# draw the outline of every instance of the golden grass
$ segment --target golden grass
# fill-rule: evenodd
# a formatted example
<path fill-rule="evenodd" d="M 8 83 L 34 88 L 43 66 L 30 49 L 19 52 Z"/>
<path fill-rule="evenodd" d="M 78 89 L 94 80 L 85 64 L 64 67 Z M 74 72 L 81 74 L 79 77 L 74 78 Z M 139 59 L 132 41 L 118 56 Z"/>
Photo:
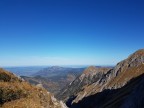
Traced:
<path fill-rule="evenodd" d="M 0 69 L 0 75 L 3 75 L 0 80 L 0 98 L 2 101 L 1 103 L 0 101 L 1 108 L 41 108 L 45 107 L 50 108 L 54 108 L 54 105 L 55 107 L 56 108 L 60 108 L 60 105 L 55 105 L 54 104 L 51 98 L 51 94 L 48 93 L 45 89 L 38 87 L 33 86 L 26 82 L 21 80 L 13 74 L 9 73 L 9 72 L 2 69 Z M 5 80 L 6 79 L 8 80 Z"/>

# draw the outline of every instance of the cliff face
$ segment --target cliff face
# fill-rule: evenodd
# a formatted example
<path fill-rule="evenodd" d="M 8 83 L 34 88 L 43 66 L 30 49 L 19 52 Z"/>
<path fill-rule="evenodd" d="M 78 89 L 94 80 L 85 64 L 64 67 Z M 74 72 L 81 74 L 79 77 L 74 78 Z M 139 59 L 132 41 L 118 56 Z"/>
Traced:
<path fill-rule="evenodd" d="M 127 107 L 125 103 L 127 102 L 131 103 L 133 101 L 128 99 L 131 95 L 134 99 L 135 97 L 133 92 L 137 90 L 137 89 L 141 87 L 136 87 L 138 86 L 137 83 L 141 82 L 140 78 L 141 80 L 143 78 L 144 70 L 144 49 L 137 51 L 126 59 L 120 62 L 112 69 L 107 69 L 103 72 L 97 72 L 94 75 L 95 71 L 93 69 L 92 71 L 93 76 L 91 77 L 88 75 L 90 79 L 87 79 L 90 81 L 88 81 L 82 76 L 87 76 L 87 72 L 84 72 L 83 74 L 70 84 L 68 88 L 66 88 L 62 95 L 65 99 L 67 96 L 67 104 L 72 108 L 113 108 L 115 105 L 115 108 L 121 108 L 119 107 L 125 108 Z M 82 89 L 75 90 L 78 92 L 70 92 L 76 89 L 80 86 L 78 85 L 82 85 L 79 87 Z M 144 97 L 144 94 L 142 94 L 142 97 Z M 69 95 L 68 93 L 65 93 L 69 91 Z M 132 89 L 135 88 L 135 90 Z M 83 79 L 85 80 L 81 80 L 82 79 Z M 91 81 L 90 83 L 88 82 Z M 89 83 L 84 83 L 87 82 Z"/>
<path fill-rule="evenodd" d="M 9 72 L 2 69 L 0 69 L 0 106 L 3 108 L 27 108 L 25 107 L 30 108 L 66 108 L 66 107 L 63 103 L 56 100 L 53 95 L 52 95 L 44 89 L 40 87 L 37 86 L 37 87 L 31 85 L 20 78 L 19 78 L 13 74 Z"/>

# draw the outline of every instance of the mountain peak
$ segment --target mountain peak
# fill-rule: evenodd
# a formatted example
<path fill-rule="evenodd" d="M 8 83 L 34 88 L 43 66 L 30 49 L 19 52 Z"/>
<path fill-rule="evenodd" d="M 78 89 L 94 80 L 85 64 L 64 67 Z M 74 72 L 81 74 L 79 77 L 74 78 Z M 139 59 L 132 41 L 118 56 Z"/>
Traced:
<path fill-rule="evenodd" d="M 136 53 L 142 55 L 144 55 L 144 49 L 140 49 L 135 52 Z"/>
<path fill-rule="evenodd" d="M 83 73 L 86 74 L 88 74 L 95 71 L 97 68 L 94 66 L 90 66 L 86 69 L 85 69 Z"/>
<path fill-rule="evenodd" d="M 56 66 L 51 66 L 50 68 L 56 69 L 60 69 L 64 67 Z"/>
<path fill-rule="evenodd" d="M 139 49 L 141 50 L 138 50 L 129 56 L 129 58 L 141 57 L 144 56 L 144 49 Z"/>
<path fill-rule="evenodd" d="M 87 74 L 85 75 L 92 74 L 101 72 L 104 73 L 102 72 L 107 72 L 110 68 L 103 67 L 89 66 L 88 68 L 84 70 L 83 74 Z"/>

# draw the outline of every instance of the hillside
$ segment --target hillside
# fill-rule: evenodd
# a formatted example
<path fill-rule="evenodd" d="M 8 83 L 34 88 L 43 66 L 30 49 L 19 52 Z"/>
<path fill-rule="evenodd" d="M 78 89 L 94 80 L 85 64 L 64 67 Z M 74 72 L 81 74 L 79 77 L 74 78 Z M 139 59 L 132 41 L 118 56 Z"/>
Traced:
<path fill-rule="evenodd" d="M 56 100 L 53 95 L 52 95 L 40 86 L 40 85 L 36 87 L 37 86 L 33 86 L 23 80 L 24 79 L 19 78 L 13 74 L 9 72 L 2 69 L 0 69 L 0 107 L 5 108 L 66 108 L 66 107 L 63 103 Z"/>
<path fill-rule="evenodd" d="M 138 87 L 142 85 L 139 85 L 140 82 L 143 77 L 144 71 L 144 49 L 142 49 L 135 52 L 135 53 L 131 55 L 126 59 L 118 63 L 114 68 L 105 70 L 106 71 L 100 72 L 101 73 L 94 71 L 97 70 L 93 67 L 90 67 L 84 71 L 82 75 L 75 80 L 67 87 L 65 89 L 61 95 L 62 99 L 67 102 L 67 105 L 71 108 L 113 108 L 115 105 L 115 108 L 119 108 L 121 107 L 127 108 L 127 105 L 125 104 L 126 107 L 124 107 L 124 101 L 131 101 L 127 98 L 131 97 L 131 93 L 136 95 L 132 96 L 134 98 L 138 98 L 135 92 L 137 91 L 133 89 L 141 88 L 140 87 Z M 89 71 L 87 73 L 87 70 L 92 70 L 92 72 L 90 72 L 93 76 L 89 76 L 88 78 L 84 80 L 80 80 L 84 78 L 86 78 L 85 77 Z M 85 82 L 87 82 L 87 80 L 92 82 L 86 84 Z M 142 95 L 143 98 L 144 96 L 144 94 L 140 94 Z M 141 107 L 136 107 L 139 108 L 143 108 Z M 81 85 L 81 87 L 78 86 Z M 97 74 L 92 74 L 95 73 Z M 139 94 L 141 93 L 136 93 Z"/>
<path fill-rule="evenodd" d="M 28 81 L 30 84 L 35 85 L 41 84 L 44 88 L 55 95 L 63 88 L 66 86 L 76 78 L 77 76 L 73 74 L 69 74 L 65 76 L 59 76 L 49 77 L 35 76 L 33 77 L 21 76 L 24 80 Z"/>

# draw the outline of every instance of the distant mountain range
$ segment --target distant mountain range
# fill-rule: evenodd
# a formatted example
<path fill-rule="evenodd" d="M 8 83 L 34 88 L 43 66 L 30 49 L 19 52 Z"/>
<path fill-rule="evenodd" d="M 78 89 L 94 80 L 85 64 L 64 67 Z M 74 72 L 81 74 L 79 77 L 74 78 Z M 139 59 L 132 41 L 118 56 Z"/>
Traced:
<path fill-rule="evenodd" d="M 57 66 L 53 66 L 51 67 L 45 68 L 34 74 L 32 75 L 35 76 L 49 77 L 60 76 L 65 76 L 69 73 L 76 75 L 77 74 L 81 74 L 82 72 L 85 68 L 70 68 Z"/>
<path fill-rule="evenodd" d="M 24 79 L 30 83 L 34 85 L 41 84 L 42 84 L 43 87 L 55 95 L 63 88 L 71 82 L 78 76 L 82 73 L 85 68 L 68 68 L 56 66 L 52 66 L 52 67 L 45 68 L 36 73 L 32 75 L 30 76 L 32 77 L 24 76 L 20 76 Z"/>
<path fill-rule="evenodd" d="M 45 68 L 35 73 L 30 77 L 26 76 L 18 77 L 11 73 L 0 68 L 0 107 L 5 108 L 10 108 L 22 106 L 19 108 L 26 108 L 24 107 L 33 108 L 89 108 L 144 108 L 144 49 L 141 49 L 132 54 L 126 59 L 120 62 L 114 67 L 101 67 L 91 66 L 86 68 L 67 68 L 56 66 Z M 44 88 L 56 95 L 56 100 L 53 95 L 45 90 Z M 32 85 L 28 84 L 29 81 Z M 66 107 L 65 104 L 68 106 Z"/>
<path fill-rule="evenodd" d="M 46 68 L 46 66 L 31 66 L 27 67 L 4 67 L 5 70 L 10 71 L 19 76 L 30 76 L 36 73 L 44 68 Z"/>

